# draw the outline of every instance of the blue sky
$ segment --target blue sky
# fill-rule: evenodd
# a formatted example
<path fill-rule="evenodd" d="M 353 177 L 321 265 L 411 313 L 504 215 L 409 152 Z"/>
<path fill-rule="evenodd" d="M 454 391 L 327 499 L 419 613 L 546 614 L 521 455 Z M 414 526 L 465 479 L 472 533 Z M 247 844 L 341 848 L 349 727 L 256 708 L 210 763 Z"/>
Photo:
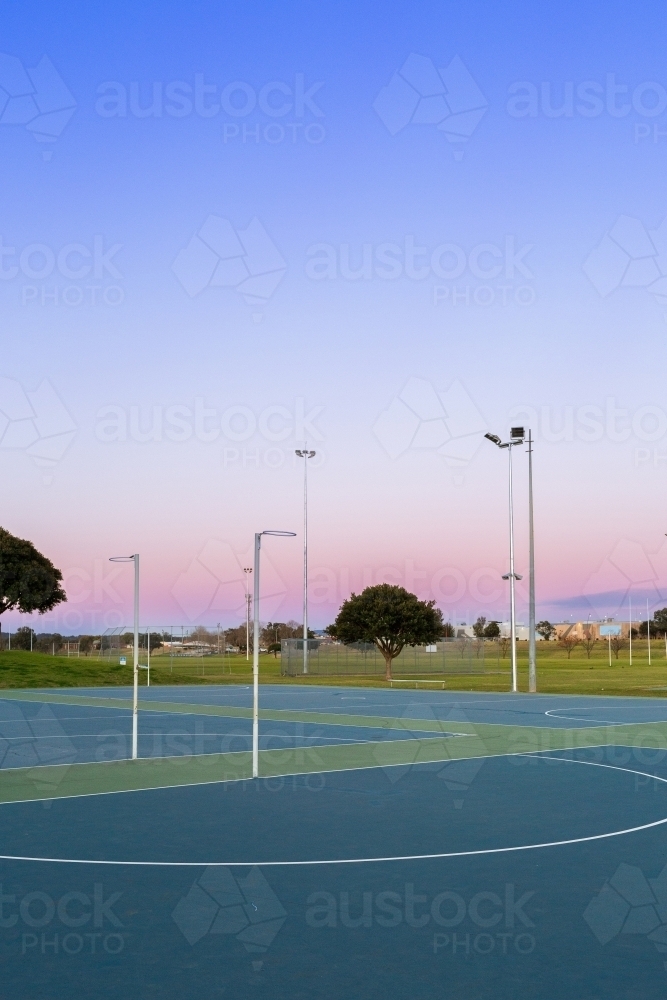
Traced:
<path fill-rule="evenodd" d="M 287 4 L 116 4 L 106 10 L 29 2 L 4 14 L 5 80 L 48 57 L 76 107 L 54 142 L 36 142 L 29 123 L 0 122 L 3 352 L 0 410 L 8 415 L 11 392 L 33 393 L 46 379 L 73 424 L 72 438 L 40 466 L 22 436 L 1 438 L 3 525 L 33 540 L 70 574 L 74 632 L 127 612 L 127 588 L 81 586 L 115 550 L 140 549 L 144 562 L 146 615 L 206 622 L 239 617 L 235 599 L 215 591 L 224 573 L 199 558 L 211 539 L 225 542 L 240 559 L 254 531 L 270 523 L 300 531 L 300 471 L 293 461 L 300 414 L 317 413 L 311 424 L 322 463 L 311 477 L 313 573 L 333 583 L 312 610 L 317 626 L 330 621 L 348 586 L 397 574 L 408 583 L 408 563 L 419 568 L 423 596 L 435 596 L 452 618 L 480 612 L 502 617 L 507 597 L 496 581 L 506 569 L 506 469 L 498 454 L 477 446 L 458 461 L 416 441 L 402 392 L 428 410 L 428 399 L 459 382 L 479 415 L 478 425 L 455 408 L 442 416 L 454 441 L 487 427 L 506 433 L 518 407 L 535 412 L 538 597 L 544 616 L 620 614 L 631 591 L 656 606 L 667 599 L 667 560 L 661 555 L 667 421 L 663 382 L 667 295 L 655 283 L 667 270 L 660 236 L 650 236 L 666 217 L 667 94 L 663 5 L 536 4 Z M 398 73 L 409 92 L 413 52 L 424 79 L 459 60 L 486 108 L 465 142 L 453 143 L 434 124 L 407 124 L 393 135 L 373 105 Z M 272 276 L 256 296 L 206 283 L 212 251 L 200 236 L 210 217 L 235 241 L 257 218 L 264 249 L 232 265 Z M 301 540 L 275 553 L 274 614 L 299 616 Z M 170 406 L 191 411 L 192 435 L 176 442 L 165 424 Z M 518 458 L 518 557 L 525 560 L 525 459 Z M 30 416 L 40 441 L 63 431 L 52 410 Z M 618 413 L 586 437 L 584 408 Z M 518 116 L 509 103 L 518 92 L 534 99 L 534 114 Z M 100 425 L 111 413 L 128 427 L 112 441 Z M 464 594 L 453 584 L 433 587 L 450 570 L 463 576 Z M 408 276 L 409 247 L 423 248 L 414 265 L 425 277 Z M 552 440 L 570 407 L 573 423 L 564 440 Z M 328 260 L 328 278 L 312 278 L 313 259 Z M 158 411 L 157 440 L 138 440 Z M 52 82 L 38 99 L 63 107 Z M 202 84 L 209 87 L 198 110 L 187 105 Z M 552 118 L 573 88 L 572 109 Z M 464 90 L 449 87 L 450 113 Z M 213 412 L 194 428 L 196 406 Z M 132 409 L 143 407 L 142 421 L 132 430 Z M 144 116 L 156 85 L 156 113 Z M 389 255 L 396 278 L 382 277 Z"/>

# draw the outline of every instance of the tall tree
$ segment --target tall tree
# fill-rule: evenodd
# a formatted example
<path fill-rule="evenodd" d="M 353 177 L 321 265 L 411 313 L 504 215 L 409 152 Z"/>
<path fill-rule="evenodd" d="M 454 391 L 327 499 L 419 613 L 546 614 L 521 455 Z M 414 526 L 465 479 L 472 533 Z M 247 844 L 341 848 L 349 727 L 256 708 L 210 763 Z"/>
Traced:
<path fill-rule="evenodd" d="M 549 641 L 557 633 L 555 628 L 549 621 L 545 620 L 537 623 L 535 627 L 538 634 L 541 635 L 543 640 Z"/>
<path fill-rule="evenodd" d="M 479 616 L 476 621 L 472 626 L 473 632 L 476 638 L 483 638 L 487 620 L 485 616 Z"/>
<path fill-rule="evenodd" d="M 28 626 L 20 626 L 12 637 L 12 646 L 14 649 L 27 651 L 31 649 L 31 639 L 34 639 L 35 632 Z"/>
<path fill-rule="evenodd" d="M 376 644 L 385 661 L 385 676 L 387 681 L 392 679 L 392 662 L 406 645 L 415 646 L 437 642 L 443 636 L 444 624 L 441 611 L 435 607 L 435 601 L 423 602 L 403 588 L 385 583 L 367 588 L 359 595 L 352 594 L 343 604 L 334 623 L 326 630 L 331 636 L 347 644 L 362 641 Z"/>
<path fill-rule="evenodd" d="M 36 612 L 42 614 L 53 609 L 56 605 L 66 600 L 66 595 L 60 584 L 62 580 L 62 574 L 49 559 L 40 553 L 30 541 L 17 538 L 4 529 L 0 527 L 0 615 L 9 610 L 16 608 L 19 612 L 28 614 Z"/>
<path fill-rule="evenodd" d="M 653 618 L 650 622 L 650 634 L 654 636 L 667 633 L 667 607 L 654 612 Z M 639 635 L 646 636 L 648 632 L 648 621 L 642 621 L 639 627 Z"/>

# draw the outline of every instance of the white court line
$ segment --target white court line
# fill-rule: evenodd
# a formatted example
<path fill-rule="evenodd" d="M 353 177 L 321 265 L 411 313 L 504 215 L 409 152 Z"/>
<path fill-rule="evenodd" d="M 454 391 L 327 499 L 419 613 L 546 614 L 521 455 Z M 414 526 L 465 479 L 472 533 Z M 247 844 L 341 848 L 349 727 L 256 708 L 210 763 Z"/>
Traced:
<path fill-rule="evenodd" d="M 555 715 L 556 712 L 566 711 L 568 709 L 552 709 L 544 712 L 545 716 L 552 718 L 557 718 L 571 721 L 590 722 L 601 725 L 618 726 L 628 726 L 633 725 L 642 726 L 657 725 L 664 724 L 667 720 L 663 719 L 659 720 L 632 722 L 612 722 L 608 720 L 596 720 L 575 716 Z"/>
<path fill-rule="evenodd" d="M 477 733 L 458 733 L 447 730 L 419 729 L 417 725 L 410 725 L 378 726 L 336 721 L 303 721 L 299 719 L 267 719 L 260 714 L 260 723 L 281 725 L 324 726 L 336 726 L 344 728 L 368 729 L 374 731 L 381 730 L 390 731 L 401 730 L 412 733 L 419 733 L 436 734 L 444 736 L 475 736 Z M 240 722 L 251 722 L 251 716 L 219 715 L 209 715 L 208 713 L 171 711 L 162 709 L 147 708 L 144 704 L 139 703 L 139 713 L 149 713 L 155 716 L 191 716 L 197 719 L 215 719 L 234 720 Z M 423 718 L 406 716 L 395 720 L 401 723 L 401 721 L 418 723 L 427 721 L 444 722 L 452 720 L 428 720 Z M 46 725 L 53 724 L 53 720 L 40 720 L 34 716 L 24 719 L 25 722 Z M 287 711 L 302 714 L 304 710 L 292 709 L 277 709 L 269 708 L 268 711 Z M 89 721 L 89 718 L 97 718 L 95 717 L 71 717 L 70 721 Z M 0 717 L 0 724 L 18 721 L 12 719 Z M 207 705 L 202 707 L 226 708 L 234 706 Z M 125 715 L 119 715 L 115 718 L 132 718 L 131 712 Z M 117 709 L 111 708 L 110 711 L 125 712 L 125 709 Z M 321 714 L 336 714 L 323 710 Z M 463 719 L 457 721 L 465 724 L 468 720 Z M 60 722 L 62 718 L 56 716 L 55 721 Z M 317 714 L 320 710 L 314 709 L 312 714 Z M 0 737 L 0 739 L 15 739 L 11 737 Z M 182 733 L 171 735 L 186 735 Z M 84 735 L 96 735 L 94 734 L 80 734 Z M 103 719 L 108 717 L 97 717 Z M 110 722 L 115 720 L 109 718 Z M 225 735 L 223 734 L 211 734 L 215 735 Z M 379 719 L 385 716 L 378 716 Z M 8 701 L 11 699 L 3 699 Z"/>
<path fill-rule="evenodd" d="M 433 860 L 498 854 L 572 845 L 623 836 L 667 824 L 667 817 L 649 823 L 617 831 L 583 837 L 551 842 L 467 851 L 412 855 L 342 859 L 278 861 L 212 862 L 121 861 L 112 860 L 69 859 L 22 856 L 0 855 L 0 860 L 5 860 L 65 864 L 83 864 L 115 866 L 181 868 L 208 867 L 289 867 L 381 863 L 423 860 Z M 586 761 L 555 757 L 549 759 L 569 763 L 579 763 L 596 767 L 602 767 L 650 778 L 667 784 L 667 779 L 632 769 Z M 490 756 L 522 756 L 537 759 L 545 759 L 535 754 L 520 753 L 516 754 Z"/>
<path fill-rule="evenodd" d="M 116 764 L 125 761 L 129 763 L 153 763 L 211 756 L 235 756 L 241 754 L 249 754 L 251 750 L 235 751 L 210 751 L 199 754 L 175 754 L 162 756 L 130 758 L 116 758 L 106 761 L 75 761 L 62 764 L 33 764 L 20 767 L 0 768 L 0 773 L 24 771 L 32 771 L 38 767 L 58 768 L 63 767 Z M 155 786 L 135 789 L 131 788 L 110 792 L 96 792 L 79 795 L 57 796 L 59 800 L 93 795 L 120 794 L 127 792 L 144 791 L 182 787 L 195 787 L 200 784 L 223 784 L 228 781 L 245 780 L 253 780 L 245 777 L 238 779 L 219 779 L 209 782 L 193 782 L 176 785 Z M 376 764 L 350 768 L 336 768 L 320 771 L 290 772 L 280 775 L 259 775 L 263 780 L 271 780 L 277 777 L 288 777 L 313 774 L 336 773 L 340 771 L 361 770 L 399 766 L 412 766 L 403 762 L 397 764 Z M 351 745 L 376 746 L 386 747 L 388 744 L 410 742 L 404 739 L 392 740 L 367 740 L 357 741 Z M 275 748 L 260 748 L 261 754 L 295 752 L 309 748 L 305 747 Z M 0 807 L 21 802 L 45 801 L 41 798 L 6 801 L 0 801 Z M 448 757 L 431 761 L 417 762 L 427 764 L 470 758 L 452 758 Z M 467 736 L 471 734 L 435 733 L 436 738 L 444 736 Z M 517 756 L 522 754 L 494 754 L 487 757 Z M 234 738 L 248 738 L 247 734 L 234 734 Z M 326 748 L 327 744 L 312 749 Z M 267 736 L 260 739 L 268 739 L 276 737 Z M 188 735 L 181 733 L 175 735 Z M 117 734 L 123 736 L 129 734 Z"/>
<path fill-rule="evenodd" d="M 108 733 L 78 734 L 80 733 L 48 736 L 22 736 L 10 737 L 0 736 L 0 742 L 20 741 L 33 742 L 37 740 L 45 740 L 91 738 L 105 739 L 130 736 L 131 732 L 116 731 Z M 158 730 L 151 732 L 140 732 L 137 737 L 147 739 L 156 737 L 185 736 L 194 738 L 251 739 L 251 733 L 208 732 L 192 733 L 188 731 L 164 732 Z M 327 740 L 326 746 L 331 743 L 360 744 L 383 742 L 400 742 L 401 740 L 382 741 L 372 740 L 357 740 L 350 738 L 339 738 L 328 736 L 311 736 L 274 733 L 263 733 L 260 737 L 260 741 L 270 739 L 297 740 Z M 412 728 L 403 730 L 403 727 L 394 727 L 384 731 L 390 732 L 402 730 L 409 734 L 418 732 L 426 735 L 421 738 L 464 737 L 474 734 L 435 730 L 416 730 Z M 370 729 L 375 732 L 376 727 L 350 726 L 346 728 Z"/>
<path fill-rule="evenodd" d="M 630 725 L 634 723 L 623 723 L 611 722 L 608 720 L 598 720 L 585 718 L 560 715 L 554 714 L 557 712 L 566 711 L 566 709 L 554 709 L 552 710 L 548 710 L 544 712 L 545 716 L 570 721 L 588 722 L 605 725 Z"/>

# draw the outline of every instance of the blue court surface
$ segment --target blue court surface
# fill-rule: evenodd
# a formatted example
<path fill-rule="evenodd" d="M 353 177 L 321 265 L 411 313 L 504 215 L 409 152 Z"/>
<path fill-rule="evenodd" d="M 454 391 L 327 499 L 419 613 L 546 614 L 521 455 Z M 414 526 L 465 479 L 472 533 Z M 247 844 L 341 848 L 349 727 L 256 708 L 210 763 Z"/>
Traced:
<path fill-rule="evenodd" d="M 217 776 L 228 760 L 245 762 L 249 750 L 251 690 L 240 687 L 161 688 L 141 689 L 139 762 L 127 762 L 131 724 L 128 689 L 1 693 L 0 704 L 0 788 L 14 789 L 0 804 L 2 997 L 263 997 L 279 1000 L 352 998 L 522 998 L 590 1000 L 664 997 L 667 990 L 667 702 L 661 700 L 449 693 L 445 691 L 262 687 L 260 728 L 263 778 Z M 125 788 L 142 767 L 167 775 L 201 764 L 208 758 L 206 777 L 167 786 Z M 93 782 L 86 794 L 67 793 L 73 773 Z M 106 787 L 107 776 L 121 770 L 127 785 Z M 520 749 L 527 738 L 541 739 L 542 750 Z M 49 788 L 44 774 L 64 775 Z"/>

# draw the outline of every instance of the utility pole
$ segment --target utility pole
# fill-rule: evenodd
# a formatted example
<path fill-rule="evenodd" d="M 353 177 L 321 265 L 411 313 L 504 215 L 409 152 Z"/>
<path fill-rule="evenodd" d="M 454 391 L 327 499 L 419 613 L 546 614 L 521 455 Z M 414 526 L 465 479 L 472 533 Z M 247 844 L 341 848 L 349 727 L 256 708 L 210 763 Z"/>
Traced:
<path fill-rule="evenodd" d="M 308 525 L 307 502 L 307 464 L 308 460 L 316 455 L 315 450 L 309 450 L 307 448 L 295 450 L 296 455 L 304 460 L 304 578 L 303 617 L 303 673 L 308 674 Z"/>

